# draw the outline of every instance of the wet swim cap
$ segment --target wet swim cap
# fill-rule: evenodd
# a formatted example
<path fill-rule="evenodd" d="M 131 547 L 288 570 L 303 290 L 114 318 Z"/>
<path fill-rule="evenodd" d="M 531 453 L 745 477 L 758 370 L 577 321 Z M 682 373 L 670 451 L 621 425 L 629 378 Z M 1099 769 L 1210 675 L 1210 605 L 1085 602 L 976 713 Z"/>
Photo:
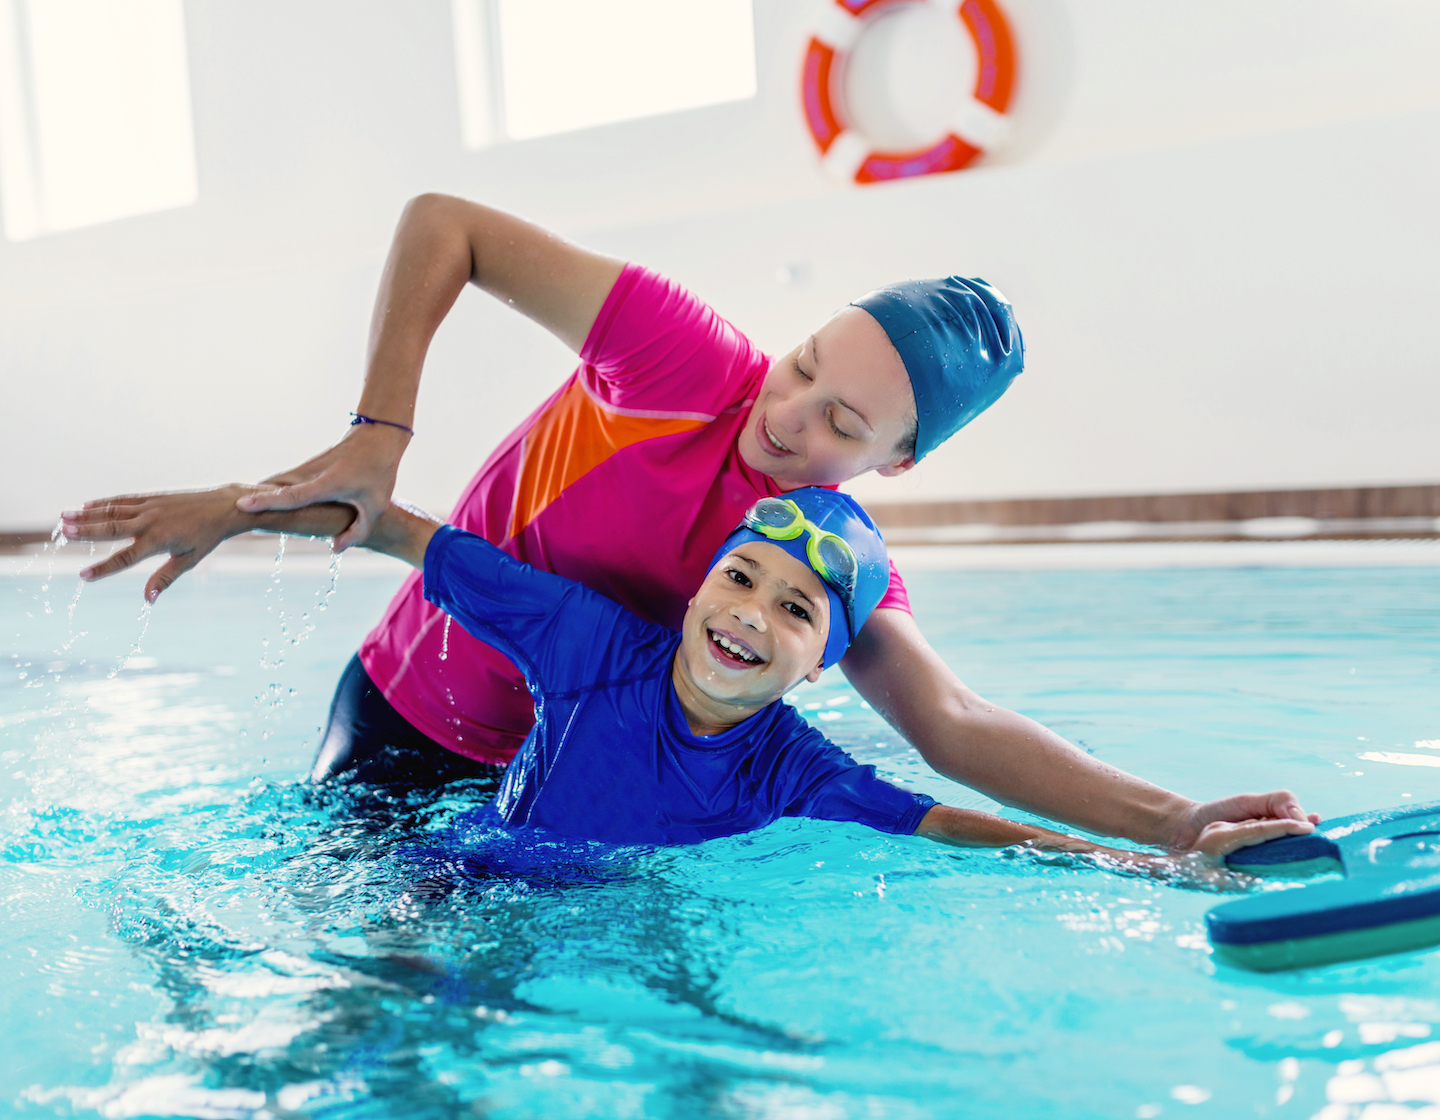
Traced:
<path fill-rule="evenodd" d="M 837 663 L 888 589 L 890 577 L 888 556 L 883 539 L 869 516 L 847 493 L 812 487 L 791 491 L 781 496 L 796 503 L 810 522 L 844 540 L 854 552 L 858 565 L 855 590 L 849 606 L 839 592 L 822 578 L 829 601 L 830 625 L 825 647 L 823 664 L 828 667 Z M 790 540 L 774 540 L 742 524 L 722 544 L 707 569 L 707 574 L 728 552 L 741 543 L 756 541 L 776 545 L 813 570 L 807 552 L 808 530 Z"/>
<path fill-rule="evenodd" d="M 852 303 L 875 317 L 899 352 L 911 380 L 917 406 L 918 430 L 915 458 L 917 462 L 996 401 L 1023 368 L 1024 344 L 1011 306 L 1002 294 L 981 279 L 953 276 L 941 279 L 904 282 L 873 291 Z"/>

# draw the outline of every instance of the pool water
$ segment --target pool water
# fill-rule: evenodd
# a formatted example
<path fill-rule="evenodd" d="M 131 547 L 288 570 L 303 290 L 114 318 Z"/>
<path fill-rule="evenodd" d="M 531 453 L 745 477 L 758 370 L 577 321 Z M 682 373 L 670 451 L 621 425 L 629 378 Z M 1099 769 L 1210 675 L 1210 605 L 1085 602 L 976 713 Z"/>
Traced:
<path fill-rule="evenodd" d="M 799 820 L 696 847 L 614 855 L 598 874 L 487 875 L 417 854 L 454 847 L 450 823 L 485 795 L 474 787 L 387 805 L 301 786 L 338 671 L 398 583 L 397 573 L 341 574 L 334 596 L 323 563 L 186 579 L 161 598 L 140 641 L 138 580 L 77 588 L 41 562 L 0 583 L 7 661 L 0 661 L 0 904 L 3 908 L 0 1115 L 139 1117 L 855 1117 L 1078 1118 L 1263 1116 L 1379 1120 L 1431 1115 L 1440 1097 L 1440 950 L 1285 974 L 1251 975 L 1215 963 L 1202 930 L 1216 893 L 1103 872 L 1076 860 L 950 849 L 844 825 Z M 942 655 L 988 698 L 1034 715 L 1105 760 L 1197 797 L 1288 785 L 1327 817 L 1440 794 L 1440 568 L 1321 570 L 916 572 L 909 579 L 919 618 Z M 793 698 L 831 737 L 893 778 L 965 807 L 994 803 L 932 775 L 833 671 Z"/>

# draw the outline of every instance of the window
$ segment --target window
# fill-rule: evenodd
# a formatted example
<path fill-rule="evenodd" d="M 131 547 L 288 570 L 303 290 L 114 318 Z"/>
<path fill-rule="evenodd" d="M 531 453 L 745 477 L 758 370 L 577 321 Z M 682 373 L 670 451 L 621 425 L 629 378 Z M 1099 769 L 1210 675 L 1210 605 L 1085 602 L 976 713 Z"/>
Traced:
<path fill-rule="evenodd" d="M 479 148 L 502 138 L 523 139 L 753 97 L 757 89 L 751 0 L 467 0 L 453 0 L 463 139 L 467 147 Z"/>
<path fill-rule="evenodd" d="M 0 0 L 0 200 L 6 237 L 15 241 L 193 203 L 198 193 L 182 0 Z"/>

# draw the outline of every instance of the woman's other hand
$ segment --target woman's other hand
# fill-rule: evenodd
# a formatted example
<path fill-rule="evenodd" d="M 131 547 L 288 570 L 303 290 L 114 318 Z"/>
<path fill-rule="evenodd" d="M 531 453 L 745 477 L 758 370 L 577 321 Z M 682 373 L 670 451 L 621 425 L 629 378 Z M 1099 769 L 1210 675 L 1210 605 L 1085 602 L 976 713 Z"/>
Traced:
<path fill-rule="evenodd" d="M 267 480 L 266 488 L 248 493 L 236 502 L 236 508 L 245 514 L 293 510 L 324 502 L 341 502 L 356 511 L 351 526 L 334 539 L 335 551 L 341 551 L 366 539 L 390 503 L 400 461 L 411 435 L 401 429 L 381 424 L 354 425 L 340 442 L 292 470 Z"/>
<path fill-rule="evenodd" d="M 1256 821 L 1291 821 L 1307 826 L 1296 831 L 1307 832 L 1321 819 L 1315 814 L 1306 814 L 1294 794 L 1286 789 L 1262 794 L 1245 794 L 1192 805 L 1177 822 L 1166 847 L 1172 852 L 1181 853 L 1198 850 L 1200 839 L 1210 825 L 1218 823 L 1248 823 Z"/>
<path fill-rule="evenodd" d="M 1236 850 L 1289 835 L 1301 835 L 1313 832 L 1315 825 L 1311 822 L 1286 817 L 1212 822 L 1202 830 L 1191 851 L 1217 863 Z"/>
<path fill-rule="evenodd" d="M 355 425 L 338 444 L 284 475 L 265 480 L 276 488 L 240 502 L 242 512 L 294 510 L 316 502 L 344 502 L 356 510 L 355 522 L 334 541 L 338 551 L 365 540 L 390 503 L 399 463 L 412 435 L 396 425 L 413 426 L 419 383 L 431 339 L 465 286 L 472 283 L 551 332 L 570 349 L 579 352 L 624 263 L 583 248 L 512 215 L 473 202 L 433 193 L 413 198 L 401 216 L 386 263 L 373 312 L 364 384 L 357 408 L 361 414 L 388 423 Z"/>

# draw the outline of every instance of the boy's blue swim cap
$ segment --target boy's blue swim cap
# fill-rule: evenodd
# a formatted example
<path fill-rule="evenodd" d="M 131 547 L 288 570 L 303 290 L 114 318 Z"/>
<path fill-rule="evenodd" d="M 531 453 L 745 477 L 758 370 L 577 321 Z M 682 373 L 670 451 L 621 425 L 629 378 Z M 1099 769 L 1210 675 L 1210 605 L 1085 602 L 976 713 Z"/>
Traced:
<path fill-rule="evenodd" d="M 852 302 L 869 313 L 880 323 L 899 353 L 909 375 L 917 404 L 918 430 L 915 458 L 917 462 L 996 401 L 1023 368 L 1024 344 L 1010 304 L 1000 292 L 981 279 L 953 276 L 934 280 L 907 281 L 876 290 Z"/>
<path fill-rule="evenodd" d="M 824 666 L 837 664 L 888 589 L 890 574 L 887 550 L 881 535 L 869 516 L 857 502 L 845 493 L 811 486 L 788 492 L 781 496 L 796 503 L 808 521 L 820 529 L 843 539 L 854 553 L 858 567 L 855 589 L 847 604 L 845 596 L 822 577 L 829 601 L 830 624 L 824 654 Z M 707 569 L 707 574 L 731 550 L 744 542 L 757 541 L 776 545 L 814 570 L 807 553 L 807 543 L 811 535 L 808 529 L 791 540 L 775 540 L 742 524 L 720 546 Z"/>

